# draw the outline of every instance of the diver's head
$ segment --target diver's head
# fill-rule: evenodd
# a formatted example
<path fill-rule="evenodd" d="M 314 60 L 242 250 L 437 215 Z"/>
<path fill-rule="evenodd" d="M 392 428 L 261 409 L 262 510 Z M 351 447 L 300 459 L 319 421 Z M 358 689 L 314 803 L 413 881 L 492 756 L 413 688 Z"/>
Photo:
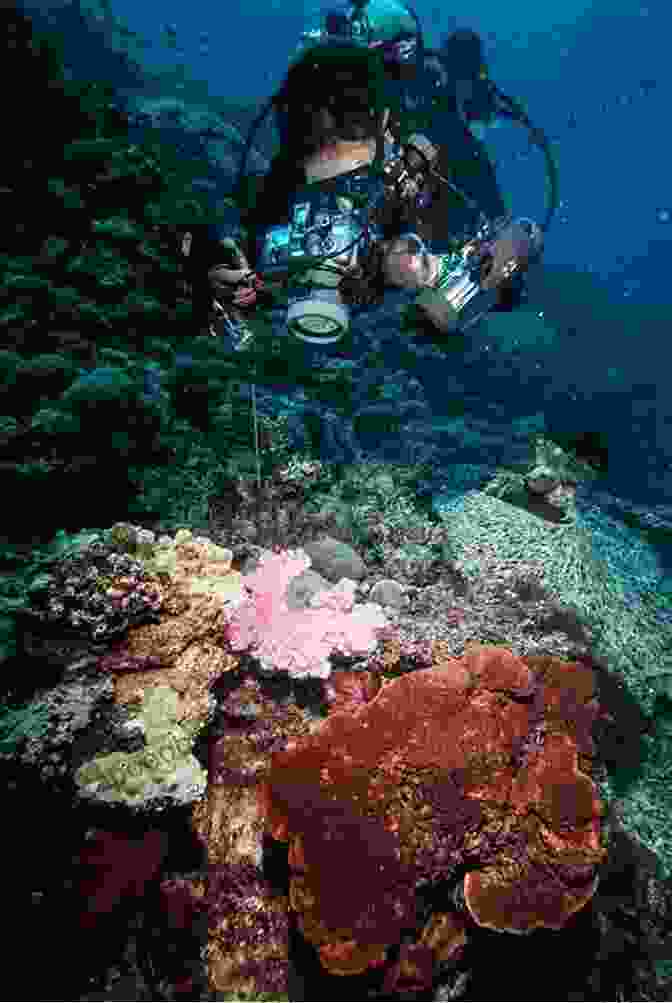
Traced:
<path fill-rule="evenodd" d="M 294 159 L 305 159 L 324 147 L 343 140 L 358 141 L 382 135 L 390 110 L 391 99 L 386 87 L 385 72 L 381 55 L 374 51 L 347 43 L 310 48 L 292 65 L 274 102 L 280 128 L 282 144 Z"/>
<path fill-rule="evenodd" d="M 354 43 L 364 47 L 381 49 L 387 61 L 394 59 L 405 61 L 411 59 L 422 45 L 422 36 L 419 21 L 413 9 L 403 0 L 337 0 L 312 18 L 303 34 L 299 48 L 342 41 Z"/>
<path fill-rule="evenodd" d="M 469 29 L 458 29 L 444 39 L 438 51 L 438 55 L 448 72 L 451 78 L 463 80 L 474 80 L 479 78 L 484 67 L 484 60 L 483 41 L 477 33 Z"/>

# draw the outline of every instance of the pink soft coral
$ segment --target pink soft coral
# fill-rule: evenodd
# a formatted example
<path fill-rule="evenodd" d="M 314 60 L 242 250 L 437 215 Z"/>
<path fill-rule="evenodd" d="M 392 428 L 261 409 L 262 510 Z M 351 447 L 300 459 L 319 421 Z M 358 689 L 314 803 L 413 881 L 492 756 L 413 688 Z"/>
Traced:
<path fill-rule="evenodd" d="M 252 595 L 236 608 L 229 621 L 229 641 L 233 650 L 252 649 L 264 668 L 286 670 L 292 677 L 301 678 L 309 676 L 327 678 L 331 673 L 328 655 L 335 650 L 348 654 L 365 653 L 373 649 L 377 641 L 377 630 L 385 626 L 387 621 L 379 606 L 370 603 L 354 606 L 355 583 L 344 580 L 335 588 L 318 593 L 311 601 L 311 609 L 290 610 L 285 599 L 288 583 L 310 566 L 310 557 L 300 550 L 267 555 L 263 558 L 256 571 L 243 578 Z"/>

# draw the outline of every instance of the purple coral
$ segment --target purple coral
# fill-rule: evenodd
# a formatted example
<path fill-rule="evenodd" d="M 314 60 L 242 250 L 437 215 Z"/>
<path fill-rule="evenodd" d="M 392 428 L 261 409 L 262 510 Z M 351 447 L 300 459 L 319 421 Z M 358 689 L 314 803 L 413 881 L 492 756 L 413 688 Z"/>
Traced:
<path fill-rule="evenodd" d="M 290 610 L 286 601 L 286 592 L 289 581 L 310 567 L 310 559 L 302 550 L 271 554 L 263 558 L 257 570 L 243 579 L 252 594 L 230 614 L 228 638 L 233 650 L 240 651 L 250 647 L 265 669 L 285 670 L 294 678 L 314 677 L 327 678 L 332 670 L 327 656 L 334 650 L 347 654 L 364 653 L 372 650 L 377 642 L 377 631 L 387 623 L 381 608 L 374 604 L 354 605 L 355 583 L 343 581 L 335 588 L 319 592 L 311 601 L 312 608 Z"/>

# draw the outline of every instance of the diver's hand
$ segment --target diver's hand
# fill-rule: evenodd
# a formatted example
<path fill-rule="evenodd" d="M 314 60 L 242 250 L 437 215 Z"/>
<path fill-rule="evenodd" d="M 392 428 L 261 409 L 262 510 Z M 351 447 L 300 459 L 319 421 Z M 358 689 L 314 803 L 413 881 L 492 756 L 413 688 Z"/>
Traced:
<path fill-rule="evenodd" d="M 264 286 L 263 280 L 255 274 L 249 277 L 250 284 L 238 287 L 233 298 L 233 304 L 237 306 L 249 307 L 255 305 L 257 300 L 257 293 L 263 290 Z"/>
<path fill-rule="evenodd" d="M 245 253 L 236 241 L 230 238 L 223 238 L 220 243 L 229 257 L 229 262 L 215 265 L 208 271 L 208 277 L 215 297 L 222 302 L 239 307 L 250 307 L 256 304 L 257 294 L 263 287 L 263 282 L 250 266 Z"/>
<path fill-rule="evenodd" d="M 485 277 L 481 281 L 481 287 L 486 290 L 496 288 L 504 283 L 517 271 L 524 271 L 529 264 L 531 256 L 537 252 L 534 240 L 525 228 L 519 224 L 513 223 L 502 232 L 494 244 L 492 258 Z"/>
<path fill-rule="evenodd" d="M 216 298 L 223 302 L 227 302 L 233 305 L 243 307 L 253 306 L 256 302 L 258 293 L 262 291 L 264 287 L 263 280 L 255 273 L 249 270 L 235 270 L 219 266 L 209 271 L 209 278 Z"/>

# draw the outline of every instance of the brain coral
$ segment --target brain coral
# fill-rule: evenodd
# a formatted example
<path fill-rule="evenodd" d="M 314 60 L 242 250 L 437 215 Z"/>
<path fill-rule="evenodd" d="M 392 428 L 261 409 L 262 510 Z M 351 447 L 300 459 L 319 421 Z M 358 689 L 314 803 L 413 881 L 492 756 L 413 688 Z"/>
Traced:
<path fill-rule="evenodd" d="M 443 880 L 462 881 L 468 922 L 501 931 L 527 933 L 538 927 L 558 929 L 593 896 L 597 882 L 597 869 L 605 854 L 600 837 L 602 807 L 588 772 L 592 750 L 591 725 L 598 710 L 590 668 L 545 657 L 519 658 L 501 647 L 472 645 L 462 657 L 388 681 L 367 703 L 341 704 L 316 733 L 291 742 L 276 755 L 259 797 L 267 826 L 275 838 L 289 842 L 290 900 L 305 938 L 317 947 L 323 967 L 333 974 L 351 974 L 385 964 L 388 947 L 400 942 L 402 931 L 415 926 L 416 886 Z"/>

